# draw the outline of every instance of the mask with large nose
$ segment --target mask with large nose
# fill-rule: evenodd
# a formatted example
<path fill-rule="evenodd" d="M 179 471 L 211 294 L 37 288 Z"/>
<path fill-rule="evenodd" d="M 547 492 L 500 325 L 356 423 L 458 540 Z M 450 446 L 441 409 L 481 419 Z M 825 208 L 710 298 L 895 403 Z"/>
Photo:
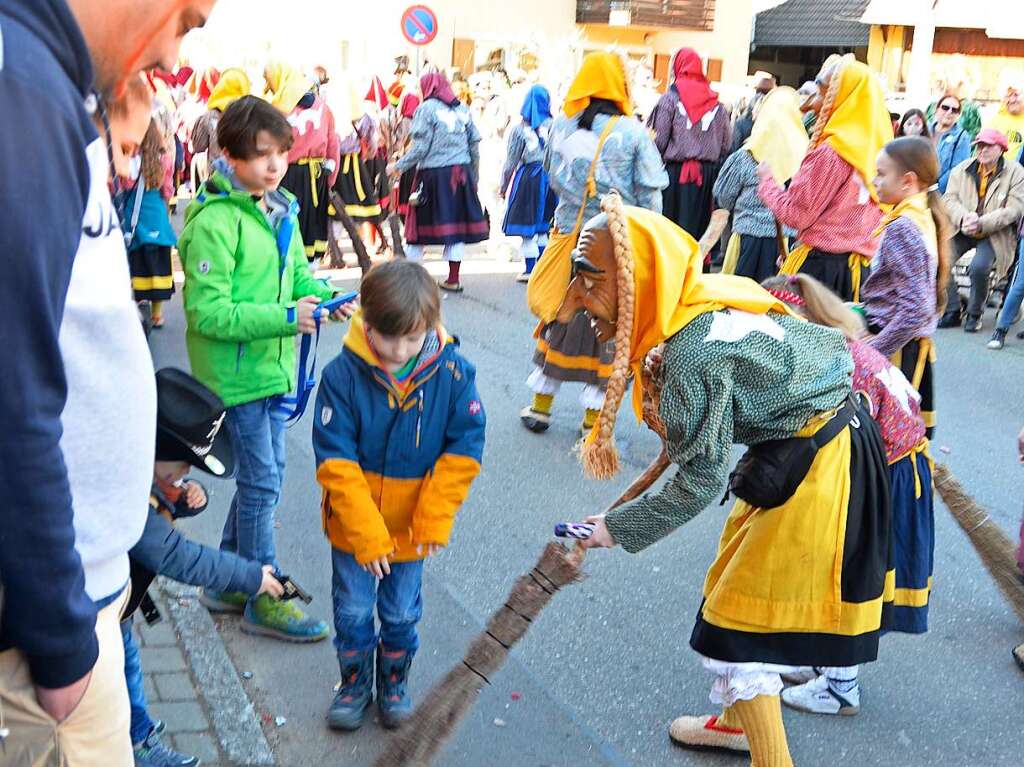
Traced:
<path fill-rule="evenodd" d="M 586 311 L 599 341 L 604 342 L 614 340 L 618 313 L 618 298 L 617 267 L 612 236 L 608 228 L 608 217 L 602 213 L 588 221 L 581 232 L 576 248 L 572 254 L 573 276 L 556 318 L 559 323 L 569 323 L 579 311 Z"/>

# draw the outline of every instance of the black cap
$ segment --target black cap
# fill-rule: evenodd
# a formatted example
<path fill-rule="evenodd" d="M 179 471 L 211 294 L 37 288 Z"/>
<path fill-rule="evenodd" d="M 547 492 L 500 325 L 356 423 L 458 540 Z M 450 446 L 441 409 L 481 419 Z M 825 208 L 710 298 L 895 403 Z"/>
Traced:
<path fill-rule="evenodd" d="M 233 474 L 235 462 L 233 448 L 228 434 L 222 429 L 226 415 L 224 404 L 216 394 L 189 374 L 174 368 L 164 368 L 156 372 L 158 412 L 156 459 L 162 461 L 184 461 L 214 476 L 227 477 Z"/>

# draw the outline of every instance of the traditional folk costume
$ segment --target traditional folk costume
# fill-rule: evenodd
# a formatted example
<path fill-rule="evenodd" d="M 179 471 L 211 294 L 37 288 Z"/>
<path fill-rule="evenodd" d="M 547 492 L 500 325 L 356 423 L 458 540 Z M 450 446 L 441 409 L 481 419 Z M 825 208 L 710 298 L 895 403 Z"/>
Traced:
<path fill-rule="evenodd" d="M 294 69 L 271 66 L 268 81 L 274 92 L 272 103 L 286 114 L 293 133 L 293 145 L 288 155 L 289 166 L 280 185 L 295 195 L 299 205 L 299 222 L 307 260 L 312 261 L 323 256 L 327 252 L 329 191 L 337 178 L 340 154 L 333 113 L 322 98 L 311 87 L 311 82 Z"/>
<path fill-rule="evenodd" d="M 533 361 L 535 366 L 526 383 L 534 393 L 533 404 L 521 411 L 521 419 L 528 429 L 538 432 L 548 429 L 553 398 L 564 381 L 585 384 L 580 400 L 586 411 L 582 427 L 589 430 L 604 399 L 604 389 L 611 371 L 613 344 L 599 343 L 588 319 L 580 313 L 567 324 L 554 321 L 570 279 L 571 255 L 583 223 L 599 212 L 599 197 L 615 188 L 627 203 L 661 213 L 662 191 L 669 182 L 659 152 L 644 127 L 631 118 L 632 108 L 621 58 L 611 53 L 589 53 L 568 92 L 562 115 L 553 122 L 543 165 L 559 200 L 554 216 L 554 227 L 544 256 L 531 276 L 526 297 L 531 310 L 540 320 L 535 332 L 537 343 Z"/>
<path fill-rule="evenodd" d="M 383 139 L 388 165 L 394 164 L 410 149 L 412 142 L 412 120 L 421 100 L 413 91 L 403 93 L 399 104 L 384 127 Z M 398 175 L 397 184 L 393 178 L 390 182 L 392 199 L 391 207 L 404 221 L 408 213 L 408 202 L 416 169 L 410 169 Z"/>
<path fill-rule="evenodd" d="M 721 272 L 752 278 L 759 283 L 777 273 L 782 231 L 771 212 L 758 196 L 757 165 L 764 160 L 770 165 L 777 182 L 784 184 L 796 173 L 806 152 L 808 138 L 802 124 L 795 91 L 784 87 L 773 90 L 761 101 L 751 133 L 742 147 L 727 158 L 713 187 L 716 205 L 732 213 L 732 230 Z"/>
<path fill-rule="evenodd" d="M 218 122 L 225 109 L 236 101 L 252 92 L 251 82 L 243 69 L 232 68 L 225 71 L 212 91 L 207 101 L 207 111 L 196 120 L 190 131 L 191 160 L 188 164 L 195 189 L 209 178 L 214 163 L 223 155 L 217 137 Z"/>
<path fill-rule="evenodd" d="M 664 160 L 670 183 L 663 193 L 663 214 L 696 238 L 708 227 L 712 211 L 712 190 L 722 162 L 729 153 L 732 145 L 732 128 L 728 112 L 720 103 L 704 74 L 700 56 L 691 48 L 682 48 L 673 56 L 672 67 L 674 82 L 658 103 L 649 121 L 656 133 L 655 142 Z"/>
<path fill-rule="evenodd" d="M 887 214 L 874 234 L 881 236 L 879 248 L 872 262 L 871 275 L 863 286 L 862 298 L 870 332 L 874 335 L 870 342 L 872 347 L 893 361 L 920 394 L 922 416 L 931 440 L 935 426 L 933 366 L 935 360 L 935 346 L 932 338 L 938 322 L 936 291 L 938 260 L 937 233 L 927 199 L 928 191 L 905 198 Z"/>
<path fill-rule="evenodd" d="M 171 250 L 177 243 L 177 237 L 171 223 L 166 202 L 160 188 L 146 189 L 144 181 L 141 177 L 133 190 L 127 194 L 125 204 L 126 220 L 132 239 L 128 246 L 128 255 L 133 293 L 135 301 L 149 301 L 153 303 L 154 326 L 162 326 L 160 303 L 170 299 L 174 292 Z"/>
<path fill-rule="evenodd" d="M 850 402 L 853 363 L 842 333 L 792 317 L 785 305 L 750 280 L 724 275 L 701 275 L 700 253 L 694 240 L 658 214 L 620 206 L 613 195 L 603 203 L 615 247 L 618 281 L 615 367 L 600 418 L 582 448 L 583 467 L 590 476 L 607 479 L 619 469 L 613 422 L 631 372 L 638 381 L 648 352 L 663 343 L 659 414 L 665 429 L 667 455 L 680 469 L 661 489 L 620 506 L 604 518 L 609 532 L 628 552 L 637 552 L 660 540 L 714 501 L 729 476 L 733 443 L 780 450 L 766 441 L 823 434 L 831 437 L 816 452 L 805 476 L 788 499 L 777 505 L 757 507 L 739 499 L 725 523 L 717 555 L 705 578 L 702 604 L 689 642 L 715 677 L 710 700 L 726 708 L 722 717 L 683 717 L 674 721 L 669 734 L 680 744 L 750 750 L 754 764 L 763 767 L 791 766 L 780 710 L 781 673 L 802 665 L 852 665 L 876 659 L 885 595 L 891 593 L 889 480 L 882 439 L 866 410 Z M 642 393 L 634 386 L 633 407 L 640 416 Z M 632 273 L 632 292 L 618 276 L 624 269 Z"/>
<path fill-rule="evenodd" d="M 865 64 L 845 59 L 835 70 L 810 143 L 810 149 L 787 190 L 768 178 L 760 184 L 758 192 L 764 202 L 782 224 L 797 230 L 798 247 L 791 251 L 782 268 L 784 274 L 806 273 L 814 277 L 846 301 L 859 300 L 860 288 L 868 274 L 871 260 L 877 247 L 876 228 L 881 217 L 873 182 L 878 152 L 894 137 L 881 86 Z"/>
<path fill-rule="evenodd" d="M 425 245 L 444 245 L 444 255 L 449 264 L 449 278 L 439 283 L 441 289 L 457 292 L 463 290 L 458 276 L 465 244 L 485 241 L 489 235 L 489 223 L 478 196 L 480 134 L 467 107 L 456 99 L 448 80 L 442 73 L 430 73 L 421 78 L 422 103 L 416 110 L 412 125 L 412 145 L 396 166 L 399 172 L 416 169 L 412 187 L 417 196 L 417 204 L 410 206 L 405 227 L 409 258 L 421 259 Z"/>
<path fill-rule="evenodd" d="M 366 161 L 366 148 L 374 144 L 378 139 L 378 131 L 376 123 L 372 116 L 364 112 L 352 122 L 353 132 L 342 138 L 340 147 L 341 166 L 334 185 L 334 189 L 344 203 L 346 213 L 354 222 L 376 224 L 381 220 L 382 212 L 381 203 L 375 178 Z"/>
<path fill-rule="evenodd" d="M 520 251 L 525 263 L 525 268 L 522 281 L 526 281 L 547 244 L 548 235 L 553 221 L 557 198 L 550 185 L 549 177 L 543 166 L 544 153 L 552 121 L 549 92 L 542 86 L 534 85 L 527 94 L 521 111 L 522 122 L 516 125 L 509 137 L 506 162 L 502 173 L 501 190 L 507 190 L 508 201 L 503 226 L 504 234 L 522 238 Z"/>

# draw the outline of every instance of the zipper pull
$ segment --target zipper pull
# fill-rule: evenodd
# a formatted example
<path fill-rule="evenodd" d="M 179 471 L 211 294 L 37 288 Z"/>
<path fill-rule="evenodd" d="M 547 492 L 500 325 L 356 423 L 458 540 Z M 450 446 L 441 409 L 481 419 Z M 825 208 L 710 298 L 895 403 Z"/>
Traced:
<path fill-rule="evenodd" d="M 424 401 L 423 390 L 420 388 L 419 395 L 419 403 L 417 419 L 416 434 L 416 448 L 418 449 L 420 445 L 421 425 L 422 417 L 424 409 Z"/>

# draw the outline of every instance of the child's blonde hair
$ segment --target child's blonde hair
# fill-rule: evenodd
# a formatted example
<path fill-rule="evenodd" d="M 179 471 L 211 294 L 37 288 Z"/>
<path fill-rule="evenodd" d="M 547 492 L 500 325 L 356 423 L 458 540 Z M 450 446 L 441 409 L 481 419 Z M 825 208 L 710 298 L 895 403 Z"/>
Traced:
<path fill-rule="evenodd" d="M 816 279 L 804 274 L 780 275 L 769 278 L 762 282 L 762 286 L 813 323 L 840 330 L 850 340 L 859 340 L 865 334 L 865 324 L 862 318 L 845 304 L 838 296 Z"/>

